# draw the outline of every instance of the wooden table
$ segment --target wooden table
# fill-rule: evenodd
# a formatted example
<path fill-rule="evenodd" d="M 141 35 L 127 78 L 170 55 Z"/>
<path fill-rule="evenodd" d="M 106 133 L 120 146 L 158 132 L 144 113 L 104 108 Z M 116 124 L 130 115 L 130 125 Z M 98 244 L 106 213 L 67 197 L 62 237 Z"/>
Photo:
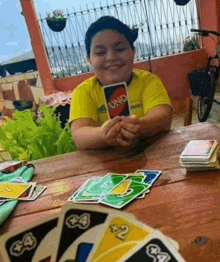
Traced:
<path fill-rule="evenodd" d="M 102 176 L 109 172 L 129 173 L 134 172 L 138 169 L 153 169 L 162 170 L 162 174 L 153 187 L 145 199 L 135 200 L 122 210 L 135 215 L 137 219 L 154 228 L 160 230 L 166 235 L 172 238 L 178 242 L 180 246 L 180 252 L 187 262 L 220 262 L 220 171 L 196 172 L 188 172 L 179 166 L 179 156 L 188 142 L 193 139 L 217 139 L 220 144 L 220 128 L 210 123 L 200 123 L 195 125 L 179 128 L 157 136 L 149 140 L 150 145 L 146 149 L 146 150 L 138 155 L 130 157 L 106 150 L 83 152 L 76 152 L 64 155 L 53 157 L 32 162 L 36 168 L 36 173 L 33 180 L 39 184 L 47 186 L 47 190 L 34 202 L 20 202 L 12 214 L 0 229 L 0 234 L 10 231 L 34 221 L 46 216 L 60 211 L 61 207 L 65 204 L 70 195 L 88 179 L 94 176 Z"/>

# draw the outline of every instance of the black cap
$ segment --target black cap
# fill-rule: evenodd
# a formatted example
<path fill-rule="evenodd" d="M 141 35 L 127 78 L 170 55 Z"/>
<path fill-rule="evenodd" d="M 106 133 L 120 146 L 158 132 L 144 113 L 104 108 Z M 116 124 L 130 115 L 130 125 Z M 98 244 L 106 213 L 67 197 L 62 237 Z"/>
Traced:
<path fill-rule="evenodd" d="M 134 48 L 133 44 L 137 38 L 138 36 L 138 30 L 137 28 L 133 29 L 130 29 L 127 25 L 123 23 L 119 20 L 114 17 L 110 16 L 103 16 L 93 23 L 91 24 L 86 33 L 85 38 L 85 44 L 86 48 L 87 56 L 90 57 L 92 39 L 94 35 L 101 31 L 111 29 L 116 31 L 121 34 L 125 36 L 131 46 L 132 50 Z"/>

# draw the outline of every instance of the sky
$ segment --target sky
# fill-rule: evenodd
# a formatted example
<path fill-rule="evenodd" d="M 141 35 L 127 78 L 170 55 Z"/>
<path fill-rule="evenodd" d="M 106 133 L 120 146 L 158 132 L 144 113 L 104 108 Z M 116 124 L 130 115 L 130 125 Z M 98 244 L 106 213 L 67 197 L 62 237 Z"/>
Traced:
<path fill-rule="evenodd" d="M 25 20 L 21 14 L 22 8 L 21 10 L 20 0 L 0 0 L 0 59 L 0 63 L 18 55 L 23 54 L 27 52 L 32 50 L 30 39 Z M 58 9 L 62 9 L 65 13 L 67 7 L 69 12 L 73 12 L 73 5 L 76 11 L 80 11 L 80 5 L 81 5 L 82 10 L 85 10 L 87 3 L 89 8 L 93 6 L 92 4 L 93 2 L 97 5 L 99 5 L 100 0 L 80 0 L 80 4 L 76 4 L 74 4 L 78 1 L 72 0 L 33 0 L 35 5 L 36 10 L 38 15 L 40 14 L 45 18 L 46 13 L 50 13 L 54 10 Z M 102 4 L 107 2 L 105 1 L 102 0 Z"/>

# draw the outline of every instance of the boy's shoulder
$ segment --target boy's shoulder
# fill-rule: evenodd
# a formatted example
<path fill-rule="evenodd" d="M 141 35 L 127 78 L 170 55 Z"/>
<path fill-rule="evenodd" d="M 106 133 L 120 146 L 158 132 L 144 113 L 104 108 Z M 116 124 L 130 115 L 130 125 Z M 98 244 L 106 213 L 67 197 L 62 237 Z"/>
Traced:
<path fill-rule="evenodd" d="M 140 80 L 153 79 L 157 77 L 152 73 L 148 71 L 147 70 L 134 68 L 133 71 L 134 75 L 138 78 L 136 79 Z"/>
<path fill-rule="evenodd" d="M 91 76 L 93 77 L 90 77 L 79 84 L 75 89 L 82 89 L 91 90 L 96 84 L 97 86 L 97 80 L 96 76 Z"/>

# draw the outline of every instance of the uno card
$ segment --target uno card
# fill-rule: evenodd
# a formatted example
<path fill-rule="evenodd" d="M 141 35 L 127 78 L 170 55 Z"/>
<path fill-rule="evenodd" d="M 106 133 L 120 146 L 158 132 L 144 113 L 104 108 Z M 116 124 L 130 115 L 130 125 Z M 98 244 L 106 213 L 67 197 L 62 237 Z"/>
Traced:
<path fill-rule="evenodd" d="M 117 194 L 121 195 L 126 194 L 128 190 L 131 183 L 131 180 L 124 180 L 114 189 L 112 189 L 114 190 L 109 193 L 112 195 L 119 195 Z"/>
<path fill-rule="evenodd" d="M 145 198 L 146 194 L 150 193 L 150 190 L 149 189 L 147 190 L 137 197 L 137 199 L 141 199 Z"/>
<path fill-rule="evenodd" d="M 92 249 L 93 245 L 94 244 L 88 243 L 82 243 L 78 245 L 76 256 L 76 260 L 66 260 L 66 262 L 76 261 L 79 262 L 85 262 L 88 256 Z"/>
<path fill-rule="evenodd" d="M 1 238 L 0 243 L 0 249 L 3 257 L 3 261 L 18 262 L 22 262 L 26 261 L 31 262 L 49 262 L 54 261 L 53 258 L 56 250 L 54 248 L 54 240 L 58 239 L 57 231 L 58 219 L 59 219 L 58 215 L 54 215 L 42 219 L 29 225 L 24 228 L 8 233 L 4 234 Z"/>
<path fill-rule="evenodd" d="M 68 200 L 68 201 L 72 202 L 89 203 L 89 201 L 96 202 L 99 198 L 99 196 L 84 195 L 85 193 L 86 195 L 87 191 L 101 179 L 99 176 L 98 178 L 88 179 L 79 189 L 79 190 L 72 195 Z"/>
<path fill-rule="evenodd" d="M 105 86 L 103 88 L 104 95 L 106 103 L 107 110 L 109 118 L 111 119 L 117 116 L 130 116 L 130 108 L 128 99 L 127 88 L 127 84 L 125 83 L 120 83 L 116 84 Z"/>
<path fill-rule="evenodd" d="M 139 173 L 140 172 L 145 174 L 145 178 L 143 182 L 149 185 L 150 186 L 154 185 L 153 184 L 158 178 L 161 174 L 162 172 L 158 170 L 137 170 L 136 173 Z"/>
<path fill-rule="evenodd" d="M 31 197 L 31 196 L 33 193 L 36 186 L 36 182 L 30 182 L 28 183 L 32 185 L 24 192 L 24 193 L 20 195 L 18 199 L 20 200 L 24 200 L 30 197 Z"/>
<path fill-rule="evenodd" d="M 217 145 L 217 141 L 215 140 L 191 140 L 187 145 L 183 151 L 180 157 L 180 158 L 182 161 L 186 161 L 191 159 L 193 160 L 202 161 L 206 160 L 210 158 Z"/>
<path fill-rule="evenodd" d="M 99 237 L 107 218 L 110 214 L 114 214 L 111 210 L 104 208 L 94 207 L 86 205 L 75 204 L 67 204 L 61 212 L 59 224 L 58 226 L 60 231 L 60 239 L 56 239 L 57 245 L 57 252 L 55 262 L 64 262 L 69 260 L 76 261 L 76 257 L 85 259 L 80 261 L 86 261 L 87 257 L 92 250 L 96 242 Z"/>
<path fill-rule="evenodd" d="M 100 197 L 110 193 L 115 187 L 125 179 L 127 178 L 127 176 L 122 174 L 119 174 L 109 173 L 106 175 L 96 183 L 87 190 L 86 193 L 83 193 L 84 196 L 92 195 L 99 196 L 101 196 Z"/>
<path fill-rule="evenodd" d="M 136 174 L 135 176 L 130 176 L 126 179 L 129 179 L 133 181 L 140 182 L 138 183 L 143 183 L 146 177 L 147 176 L 143 175 L 145 176 L 141 175 L 140 176 Z"/>
<path fill-rule="evenodd" d="M 25 161 L 18 161 L 10 160 L 8 161 L 4 161 L 0 163 L 0 171 L 2 171 L 4 173 L 11 173 L 18 169 L 19 168 L 27 164 L 27 162 Z"/>
<path fill-rule="evenodd" d="M 123 207 L 129 203 L 138 196 L 149 188 L 149 185 L 140 183 L 133 181 L 132 182 L 127 193 L 123 195 L 107 195 L 100 199 L 99 202 L 106 205 L 113 207 L 118 209 Z"/>
<path fill-rule="evenodd" d="M 27 183 L 23 184 L 19 183 L 15 183 L 5 182 L 7 183 L 1 182 L 0 185 L 0 196 L 1 198 L 5 198 L 16 199 L 26 191 L 31 185 L 31 183 Z"/>
<path fill-rule="evenodd" d="M 157 261 L 176 262 L 186 262 L 178 252 L 176 248 L 168 238 L 162 235 L 159 231 L 155 230 L 148 239 L 144 242 L 138 245 L 123 261 L 128 262 L 140 262 L 144 261 L 153 262 Z"/>
<path fill-rule="evenodd" d="M 96 248 L 90 256 L 89 261 L 97 262 L 110 261 L 115 261 L 113 262 L 121 261 L 125 261 L 121 259 L 129 253 L 140 243 L 144 241 L 149 237 L 153 230 L 153 229 L 135 220 L 129 219 L 125 217 L 119 216 L 110 217 L 106 223 L 101 238 L 100 238 Z"/>
<path fill-rule="evenodd" d="M 20 196 L 19 199 L 19 200 L 32 201 L 36 200 L 46 189 L 46 186 L 36 186 L 33 191 L 32 194 L 29 195 L 29 196 L 21 198 Z"/>

